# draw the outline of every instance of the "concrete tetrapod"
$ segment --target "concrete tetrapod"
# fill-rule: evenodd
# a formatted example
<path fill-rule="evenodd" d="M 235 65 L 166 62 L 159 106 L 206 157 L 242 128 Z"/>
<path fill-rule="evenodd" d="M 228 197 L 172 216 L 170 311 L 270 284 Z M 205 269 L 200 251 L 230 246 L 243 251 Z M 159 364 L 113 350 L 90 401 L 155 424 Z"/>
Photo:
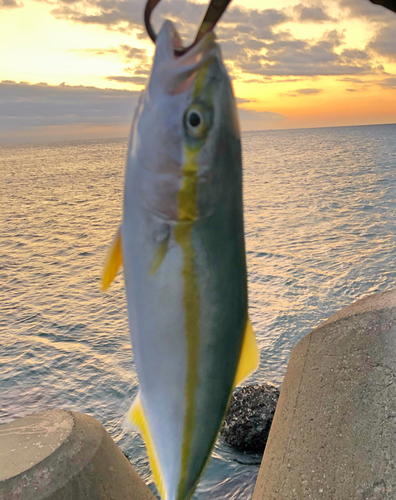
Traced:
<path fill-rule="evenodd" d="M 287 370 L 252 500 L 396 500 L 396 290 L 365 298 L 343 309 L 302 339 L 293 349 Z"/>
<path fill-rule="evenodd" d="M 100 423 L 92 417 L 80 413 L 61 410 L 51 410 L 36 413 L 13 421 L 0 427 L 0 500 L 7 500 L 111 500 L 155 500 L 154 496 Z"/>

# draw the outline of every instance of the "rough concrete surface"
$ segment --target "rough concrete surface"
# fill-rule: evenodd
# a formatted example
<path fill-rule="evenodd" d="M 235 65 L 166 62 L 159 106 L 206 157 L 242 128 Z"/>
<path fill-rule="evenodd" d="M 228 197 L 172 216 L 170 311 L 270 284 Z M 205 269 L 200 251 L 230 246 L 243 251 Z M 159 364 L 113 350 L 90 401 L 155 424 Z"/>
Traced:
<path fill-rule="evenodd" d="M 153 500 L 156 499 L 100 423 L 92 417 L 75 412 L 60 410 L 50 410 L 41 412 L 21 418 L 0 427 L 0 500 L 7 500 L 122 500 Z"/>
<path fill-rule="evenodd" d="M 342 310 L 301 340 L 293 350 L 282 387 L 280 396 L 252 500 L 396 500 L 396 290 L 368 297 Z"/>

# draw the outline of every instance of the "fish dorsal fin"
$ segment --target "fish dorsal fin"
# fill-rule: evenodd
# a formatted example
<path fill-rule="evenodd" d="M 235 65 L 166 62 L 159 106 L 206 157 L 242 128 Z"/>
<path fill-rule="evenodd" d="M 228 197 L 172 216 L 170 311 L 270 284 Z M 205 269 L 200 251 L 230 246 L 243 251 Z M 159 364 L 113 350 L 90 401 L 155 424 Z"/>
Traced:
<path fill-rule="evenodd" d="M 258 368 L 259 364 L 259 360 L 260 356 L 259 351 L 252 326 L 249 318 L 248 317 L 246 324 L 240 358 L 234 382 L 234 386 L 241 384 L 244 380 Z"/>
<path fill-rule="evenodd" d="M 103 292 L 108 288 L 117 275 L 118 271 L 122 264 L 122 250 L 121 229 L 121 225 L 116 234 L 112 243 L 106 259 L 101 282 Z"/>
<path fill-rule="evenodd" d="M 141 402 L 140 393 L 139 392 L 127 413 L 124 420 L 123 427 L 136 430 L 141 434 L 144 440 L 155 482 L 162 499 L 166 500 L 166 494 L 164 484 L 163 476 L 155 448 L 148 422 L 147 422 Z"/>

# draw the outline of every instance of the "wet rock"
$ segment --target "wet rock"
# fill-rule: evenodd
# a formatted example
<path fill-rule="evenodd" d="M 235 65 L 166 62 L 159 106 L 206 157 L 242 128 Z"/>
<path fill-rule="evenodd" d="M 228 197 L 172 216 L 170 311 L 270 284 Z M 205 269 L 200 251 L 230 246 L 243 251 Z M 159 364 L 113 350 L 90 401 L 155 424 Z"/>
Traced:
<path fill-rule="evenodd" d="M 263 453 L 268 437 L 279 396 L 279 391 L 273 384 L 253 384 L 236 389 L 232 397 L 229 409 L 226 415 L 221 431 L 221 435 L 225 442 L 239 451 L 259 453 Z"/>

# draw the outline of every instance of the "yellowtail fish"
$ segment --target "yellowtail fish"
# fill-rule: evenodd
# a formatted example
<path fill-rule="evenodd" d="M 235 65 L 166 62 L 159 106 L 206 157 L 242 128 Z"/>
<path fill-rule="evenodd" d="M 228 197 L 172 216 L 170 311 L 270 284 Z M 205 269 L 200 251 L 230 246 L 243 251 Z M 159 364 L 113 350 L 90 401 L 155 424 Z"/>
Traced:
<path fill-rule="evenodd" d="M 192 49 L 180 57 L 175 57 L 174 48 L 182 42 L 171 22 L 165 21 L 156 41 L 156 51 L 150 80 L 135 111 L 127 159 L 123 220 L 108 257 L 103 277 L 103 288 L 108 288 L 122 262 L 124 269 L 131 337 L 140 390 L 126 417 L 126 425 L 139 429 L 145 442 L 154 478 L 163 500 L 185 500 L 191 497 L 210 455 L 224 417 L 233 388 L 258 367 L 259 354 L 247 311 L 247 282 L 243 220 L 241 147 L 236 107 L 232 89 L 214 34 L 210 32 Z"/>

